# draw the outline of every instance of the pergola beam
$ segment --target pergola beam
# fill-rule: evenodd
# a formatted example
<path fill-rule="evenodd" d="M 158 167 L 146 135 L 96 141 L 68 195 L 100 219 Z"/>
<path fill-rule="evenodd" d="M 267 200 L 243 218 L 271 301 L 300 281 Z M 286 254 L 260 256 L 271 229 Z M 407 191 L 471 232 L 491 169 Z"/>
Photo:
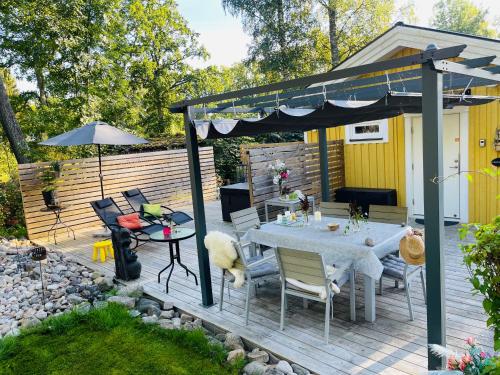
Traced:
<path fill-rule="evenodd" d="M 211 103 L 226 100 L 295 88 L 300 87 L 304 87 L 319 83 L 371 73 L 414 65 L 418 65 L 423 63 L 430 59 L 435 60 L 439 60 L 457 57 L 466 47 L 466 45 L 455 46 L 427 51 L 413 55 L 347 68 L 290 80 L 259 86 L 252 88 L 237 90 L 225 93 L 212 95 L 194 99 L 189 99 L 172 104 L 170 107 L 171 112 L 176 113 L 182 112 L 189 106 Z"/>
<path fill-rule="evenodd" d="M 466 75 L 470 77 L 486 79 L 491 81 L 500 82 L 500 74 L 493 73 L 489 71 L 482 69 L 468 67 L 457 63 L 445 60 L 438 61 L 434 61 L 434 65 L 435 69 L 444 72 L 449 72 Z"/>

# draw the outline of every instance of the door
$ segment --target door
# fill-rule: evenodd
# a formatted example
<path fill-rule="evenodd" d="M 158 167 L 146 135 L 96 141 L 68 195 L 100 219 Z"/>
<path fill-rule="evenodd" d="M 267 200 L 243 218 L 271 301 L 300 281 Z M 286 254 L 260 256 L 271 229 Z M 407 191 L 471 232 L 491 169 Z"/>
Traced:
<path fill-rule="evenodd" d="M 447 114 L 443 115 L 443 171 L 444 175 L 440 180 L 445 179 L 443 183 L 444 197 L 444 218 L 460 220 L 460 178 L 458 173 L 460 172 L 460 115 L 458 114 Z M 412 117 L 412 157 L 413 193 L 413 213 L 417 216 L 424 216 L 423 172 L 423 146 L 422 131 L 422 117 Z"/>

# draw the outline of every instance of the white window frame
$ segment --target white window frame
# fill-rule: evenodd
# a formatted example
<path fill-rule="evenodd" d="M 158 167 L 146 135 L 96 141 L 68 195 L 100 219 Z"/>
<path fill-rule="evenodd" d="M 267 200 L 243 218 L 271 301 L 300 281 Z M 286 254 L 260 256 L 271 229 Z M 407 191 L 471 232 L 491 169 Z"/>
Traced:
<path fill-rule="evenodd" d="M 346 129 L 345 143 L 348 144 L 373 143 L 388 143 L 388 119 L 378 120 L 370 121 L 348 125 L 347 124 Z M 375 133 L 371 133 L 355 134 L 355 127 L 362 126 L 372 126 L 376 124 L 379 128 L 379 132 Z"/>

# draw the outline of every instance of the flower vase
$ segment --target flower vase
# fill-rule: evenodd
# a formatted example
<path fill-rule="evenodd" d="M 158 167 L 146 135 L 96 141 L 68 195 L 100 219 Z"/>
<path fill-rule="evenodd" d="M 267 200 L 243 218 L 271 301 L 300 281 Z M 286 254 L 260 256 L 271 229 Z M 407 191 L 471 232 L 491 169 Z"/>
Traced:
<path fill-rule="evenodd" d="M 359 232 L 361 230 L 361 226 L 359 221 L 355 220 L 353 220 L 352 223 L 352 231 L 355 232 Z"/>
<path fill-rule="evenodd" d="M 302 213 L 304 225 L 308 226 L 309 224 L 309 216 L 307 211 L 302 211 Z"/>

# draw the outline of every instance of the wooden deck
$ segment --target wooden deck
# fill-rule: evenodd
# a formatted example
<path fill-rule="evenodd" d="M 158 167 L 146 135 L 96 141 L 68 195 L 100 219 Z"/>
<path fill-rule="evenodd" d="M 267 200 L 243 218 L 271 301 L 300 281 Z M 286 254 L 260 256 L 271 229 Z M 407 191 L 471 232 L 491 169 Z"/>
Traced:
<path fill-rule="evenodd" d="M 299 299 L 290 298 L 285 330 L 279 331 L 279 282 L 273 282 L 259 288 L 258 295 L 251 299 L 249 326 L 244 325 L 244 291 L 231 289 L 231 298 L 225 297 L 223 312 L 219 312 L 217 305 L 207 308 L 201 306 L 201 294 L 192 277 L 187 278 L 181 267 L 176 267 L 170 281 L 170 294 L 165 294 L 165 286 L 156 282 L 157 272 L 168 263 L 168 246 L 157 243 L 142 246 L 139 251 L 139 259 L 142 264 L 142 276 L 139 281 L 148 293 L 157 298 L 173 302 L 177 307 L 225 329 L 230 330 L 276 354 L 286 358 L 320 374 L 418 374 L 426 372 L 426 310 L 419 281 L 415 281 L 412 286 L 415 320 L 409 321 L 407 304 L 404 291 L 395 289 L 392 281 L 386 280 L 384 284 L 384 295 L 376 297 L 377 319 L 375 323 L 364 322 L 363 285 L 361 278 L 357 284 L 357 322 L 350 322 L 349 317 L 348 288 L 334 299 L 334 316 L 330 330 L 330 344 L 326 345 L 323 340 L 324 304 L 310 303 L 306 310 Z M 486 327 L 480 296 L 472 295 L 465 268 L 457 244 L 456 227 L 446 227 L 446 267 L 447 340 L 450 347 L 462 351 L 465 337 L 475 336 L 485 349 L 492 350 L 493 332 Z M 68 240 L 61 236 L 58 244 L 49 247 L 74 255 L 82 264 L 109 274 L 114 272 L 114 262 L 92 263 L 91 258 L 92 231 L 78 232 L 76 241 Z M 207 229 L 231 232 L 231 225 L 222 221 L 219 201 L 206 203 Z M 198 274 L 195 238 L 181 242 L 182 261 Z M 220 271 L 212 266 L 212 277 L 214 298 L 217 303 L 220 283 Z"/>

